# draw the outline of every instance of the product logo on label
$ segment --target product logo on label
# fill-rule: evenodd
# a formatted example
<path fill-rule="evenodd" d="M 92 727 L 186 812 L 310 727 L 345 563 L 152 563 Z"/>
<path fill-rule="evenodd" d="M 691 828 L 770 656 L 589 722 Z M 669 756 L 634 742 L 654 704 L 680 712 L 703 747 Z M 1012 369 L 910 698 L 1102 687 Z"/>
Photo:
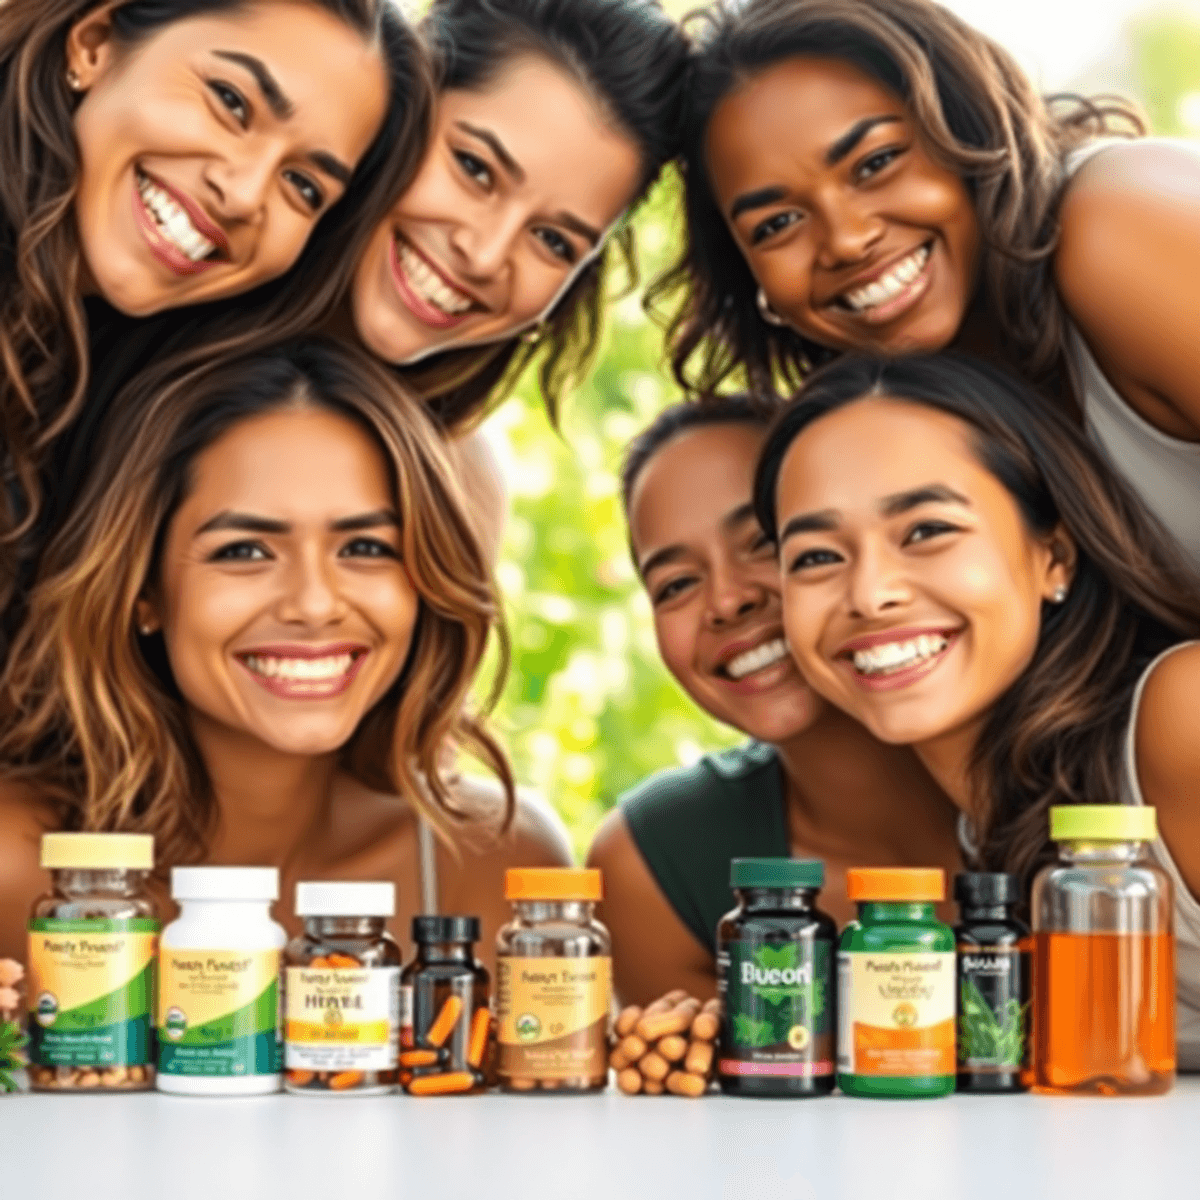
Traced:
<path fill-rule="evenodd" d="M 41 1026 L 46 1027 L 53 1025 L 57 1016 L 59 1007 L 56 996 L 46 990 L 38 996 L 36 1004 L 36 1019 Z"/>
<path fill-rule="evenodd" d="M 918 1018 L 918 1011 L 915 1005 L 907 1002 L 901 1002 L 894 1007 L 892 1014 L 892 1018 L 895 1024 L 900 1027 L 910 1027 L 916 1025 Z"/>
<path fill-rule="evenodd" d="M 811 961 L 797 967 L 798 945 L 793 942 L 777 948 L 763 946 L 755 951 L 754 961 L 742 961 L 741 966 L 741 983 L 753 987 L 754 991 L 768 1003 L 777 1004 L 787 998 L 793 997 L 813 982 Z"/>
<path fill-rule="evenodd" d="M 518 1038 L 523 1041 L 531 1041 L 536 1039 L 541 1032 L 542 1026 L 540 1019 L 533 1013 L 524 1013 L 517 1017 L 514 1027 Z"/>
<path fill-rule="evenodd" d="M 178 1007 L 171 1007 L 166 1012 L 162 1028 L 164 1035 L 173 1041 L 177 1041 L 183 1037 L 187 1029 L 187 1017 L 183 1010 Z"/>

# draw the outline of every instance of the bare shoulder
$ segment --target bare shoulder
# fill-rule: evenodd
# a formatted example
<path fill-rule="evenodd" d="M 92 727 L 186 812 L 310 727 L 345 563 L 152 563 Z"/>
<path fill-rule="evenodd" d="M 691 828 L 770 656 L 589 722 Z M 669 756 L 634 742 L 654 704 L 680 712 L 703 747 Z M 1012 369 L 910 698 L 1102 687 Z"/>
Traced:
<path fill-rule="evenodd" d="M 642 855 L 620 808 L 613 808 L 598 827 L 587 856 L 587 864 L 603 871 L 605 898 L 599 911 L 613 938 L 614 976 L 617 993 L 623 1003 L 647 1003 L 665 992 L 680 986 L 703 999 L 715 994 L 715 966 L 709 950 L 699 942 L 666 897 Z"/>
<path fill-rule="evenodd" d="M 1194 782 L 1200 781 L 1192 772 L 1200 767 L 1200 642 L 1177 649 L 1156 666 L 1145 683 L 1137 716 L 1135 741 L 1140 777 L 1155 779 L 1178 775 Z"/>
<path fill-rule="evenodd" d="M 57 813 L 34 790 L 26 785 L 0 780 L 0 957 L 25 958 L 25 923 L 34 900 L 49 888 L 49 875 L 39 867 L 41 835 L 57 829 Z"/>

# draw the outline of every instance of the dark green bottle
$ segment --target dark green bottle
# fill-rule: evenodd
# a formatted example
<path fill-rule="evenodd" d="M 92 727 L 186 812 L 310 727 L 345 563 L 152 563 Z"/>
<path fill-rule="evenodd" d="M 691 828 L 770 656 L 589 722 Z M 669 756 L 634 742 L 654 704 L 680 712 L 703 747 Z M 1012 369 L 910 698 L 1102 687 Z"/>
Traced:
<path fill-rule="evenodd" d="M 717 930 L 718 993 L 724 1005 L 716 1075 L 722 1091 L 736 1096 L 795 1097 L 826 1095 L 833 1091 L 835 1066 L 835 993 L 833 970 L 837 933 L 835 921 L 816 907 L 816 896 L 825 879 L 822 862 L 778 858 L 732 859 L 731 882 L 740 904 L 722 919 Z"/>

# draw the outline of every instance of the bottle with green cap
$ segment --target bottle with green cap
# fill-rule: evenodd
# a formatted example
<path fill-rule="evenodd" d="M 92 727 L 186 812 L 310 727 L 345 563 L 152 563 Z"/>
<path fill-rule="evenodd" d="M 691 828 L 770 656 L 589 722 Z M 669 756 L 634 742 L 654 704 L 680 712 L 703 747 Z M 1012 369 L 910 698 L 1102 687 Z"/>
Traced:
<path fill-rule="evenodd" d="M 731 861 L 731 885 L 740 903 L 721 919 L 717 932 L 718 991 L 724 1005 L 716 1076 L 723 1093 L 745 1096 L 813 1096 L 830 1094 L 835 1084 L 835 989 L 833 979 L 837 930 L 834 920 L 815 906 L 817 895 L 824 882 L 823 862 L 782 858 L 736 858 Z"/>
<path fill-rule="evenodd" d="M 1042 869 L 1033 882 L 1031 906 L 1035 939 L 1034 1074 L 1036 1091 L 1110 1095 L 1163 1093 L 1171 1088 L 1175 1073 L 1175 985 L 1172 888 L 1170 878 L 1150 860 L 1145 847 L 1158 836 L 1154 808 L 1125 805 L 1073 805 L 1050 808 L 1050 833 L 1059 850 L 1059 863 Z"/>

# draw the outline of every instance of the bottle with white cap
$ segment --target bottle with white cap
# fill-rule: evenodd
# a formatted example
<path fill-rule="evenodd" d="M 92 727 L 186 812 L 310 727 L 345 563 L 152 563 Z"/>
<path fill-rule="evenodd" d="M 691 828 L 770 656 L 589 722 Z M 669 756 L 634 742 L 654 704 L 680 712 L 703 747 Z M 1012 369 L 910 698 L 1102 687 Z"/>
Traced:
<path fill-rule="evenodd" d="M 285 974 L 285 1089 L 290 1093 L 304 1095 L 363 1095 L 394 1091 L 398 1078 L 400 949 L 386 928 L 395 911 L 395 888 L 392 882 L 348 882 L 300 882 L 296 889 L 296 914 L 304 920 L 305 932 L 287 944 Z"/>
<path fill-rule="evenodd" d="M 240 1095 L 276 1092 L 281 1086 L 279 971 L 286 932 L 270 915 L 271 904 L 278 899 L 279 871 L 272 867 L 173 867 L 171 874 L 172 896 L 181 906 L 181 916 L 163 931 L 160 949 L 160 977 L 157 1026 L 159 1057 L 157 1084 L 160 1091 L 193 1095 Z"/>

